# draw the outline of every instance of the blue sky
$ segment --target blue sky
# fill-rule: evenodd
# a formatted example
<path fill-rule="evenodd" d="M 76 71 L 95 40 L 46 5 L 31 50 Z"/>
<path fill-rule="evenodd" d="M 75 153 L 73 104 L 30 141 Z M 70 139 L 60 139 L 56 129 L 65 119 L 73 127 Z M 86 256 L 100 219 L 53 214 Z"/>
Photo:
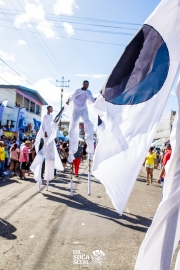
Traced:
<path fill-rule="evenodd" d="M 61 80 L 63 75 L 66 80 L 70 80 L 70 87 L 65 90 L 64 97 L 64 102 L 73 90 L 81 87 L 82 81 L 87 78 L 90 82 L 90 89 L 96 97 L 105 82 L 107 76 L 111 71 L 126 46 L 143 23 L 159 3 L 159 0 L 143 1 L 145 0 L 95 0 L 28 0 L 0 0 L 0 57 L 21 75 L 20 77 L 4 64 L 0 61 L 0 77 L 12 84 L 20 84 L 38 90 L 47 102 L 53 105 L 57 112 L 60 106 L 60 89 L 56 87 L 56 79 Z M 175 95 L 171 94 L 164 111 L 177 110 L 177 103 Z M 90 110 L 91 116 L 95 124 L 96 120 L 94 112 Z M 7 83 L 0 78 L 0 84 L 5 84 Z"/>

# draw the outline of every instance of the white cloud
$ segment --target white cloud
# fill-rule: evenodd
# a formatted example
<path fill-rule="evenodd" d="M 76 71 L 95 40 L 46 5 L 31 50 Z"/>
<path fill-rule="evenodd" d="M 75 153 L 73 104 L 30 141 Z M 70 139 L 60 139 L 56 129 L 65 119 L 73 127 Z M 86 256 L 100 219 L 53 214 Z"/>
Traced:
<path fill-rule="evenodd" d="M 37 28 L 39 30 L 43 32 L 47 38 L 53 38 L 55 36 L 55 32 L 52 30 L 53 24 L 52 22 L 49 22 L 45 20 L 40 22 L 39 21 Z"/>
<path fill-rule="evenodd" d="M 39 91 L 40 94 L 44 95 L 44 99 L 49 103 L 55 102 L 53 103 L 57 104 L 58 110 L 60 107 L 60 96 L 61 92 L 59 87 L 56 87 L 54 80 L 55 79 L 49 78 L 44 78 L 46 79 L 41 79 L 34 83 L 33 85 L 35 89 Z M 63 100 L 66 102 L 70 94 L 70 92 L 64 91 L 63 96 Z"/>
<path fill-rule="evenodd" d="M 30 28 L 32 27 L 31 22 L 33 22 L 37 23 L 37 24 L 36 28 L 44 33 L 44 35 L 48 38 L 56 37 L 55 36 L 55 32 L 53 29 L 53 24 L 52 22 L 48 22 L 45 18 L 45 14 L 44 10 L 43 5 L 39 4 L 32 4 L 28 2 L 26 2 L 25 7 L 25 13 L 20 15 L 17 15 L 14 22 L 14 25 L 18 28 L 23 24 L 28 24 L 26 25 Z"/>
<path fill-rule="evenodd" d="M 5 72 L 1 72 L 0 85 L 1 84 L 6 84 L 6 86 L 9 82 L 10 84 L 15 85 L 20 85 L 29 87 L 28 83 L 24 80 L 26 79 L 25 76 L 23 78 L 17 75 L 12 74 L 8 71 L 3 71 Z M 2 77 L 4 80 L 1 79 Z M 7 81 L 8 83 L 4 82 Z"/>
<path fill-rule="evenodd" d="M 23 40 L 18 40 L 18 43 L 21 45 L 23 45 L 27 43 Z"/>
<path fill-rule="evenodd" d="M 0 5 L 4 5 L 4 2 L 2 1 L 0 1 Z"/>
<path fill-rule="evenodd" d="M 4 61 L 8 60 L 14 62 L 15 61 L 15 57 L 13 55 L 9 54 L 7 54 L 7 53 L 0 50 L 0 56 Z"/>
<path fill-rule="evenodd" d="M 72 25 L 70 23 L 64 22 L 63 24 L 65 32 L 69 35 L 74 35 L 74 29 Z"/>
<path fill-rule="evenodd" d="M 104 78 L 108 76 L 107 74 L 75 74 L 75 76 L 80 77 L 85 77 L 83 78 L 87 77 L 91 78 L 98 79 Z"/>
<path fill-rule="evenodd" d="M 60 88 L 57 88 L 52 78 L 44 78 L 46 79 L 41 79 L 34 83 L 33 85 L 35 90 L 37 90 L 42 96 L 46 101 L 48 104 L 53 106 L 54 111 L 53 115 L 55 116 L 60 110 L 60 97 L 61 93 Z M 68 99 L 71 93 L 72 92 L 64 91 L 63 96 L 63 103 L 65 103 Z M 45 114 L 47 110 L 43 110 L 43 114 Z"/>
<path fill-rule="evenodd" d="M 0 69 L 4 71 L 9 69 L 8 68 L 7 66 L 1 66 L 0 64 Z"/>
<path fill-rule="evenodd" d="M 63 14 L 67 15 L 72 16 L 74 12 L 73 11 L 74 8 L 78 8 L 77 4 L 76 4 L 75 0 L 57 0 L 57 1 L 54 5 L 54 13 L 57 15 Z"/>

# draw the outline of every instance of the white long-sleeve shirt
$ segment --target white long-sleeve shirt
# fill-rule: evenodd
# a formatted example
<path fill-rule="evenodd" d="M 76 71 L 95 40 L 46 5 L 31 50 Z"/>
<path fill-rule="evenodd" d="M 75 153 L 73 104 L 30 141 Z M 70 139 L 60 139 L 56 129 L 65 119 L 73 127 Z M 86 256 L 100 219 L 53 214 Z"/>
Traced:
<path fill-rule="evenodd" d="M 51 123 L 53 120 L 53 116 L 48 114 L 46 114 L 43 118 L 43 119 L 42 123 L 43 131 L 47 133 L 47 134 L 49 137 L 52 131 Z"/>
<path fill-rule="evenodd" d="M 73 102 L 74 104 L 74 110 L 82 110 L 87 109 L 87 100 L 88 100 L 93 103 L 95 102 L 95 97 L 94 99 L 90 90 L 87 90 L 77 89 L 72 95 L 69 99 L 69 102 Z"/>

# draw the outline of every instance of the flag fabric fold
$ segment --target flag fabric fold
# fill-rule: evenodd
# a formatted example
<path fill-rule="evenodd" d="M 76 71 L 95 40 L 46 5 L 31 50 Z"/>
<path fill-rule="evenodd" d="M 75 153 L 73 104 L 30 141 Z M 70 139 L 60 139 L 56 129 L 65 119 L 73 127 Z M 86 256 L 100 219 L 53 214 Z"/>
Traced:
<path fill-rule="evenodd" d="M 104 184 L 106 191 L 118 213 L 122 214 L 144 160 L 146 154 L 155 134 L 161 116 L 168 97 L 178 71 L 180 60 L 179 48 L 180 42 L 179 5 L 179 0 L 163 0 L 146 21 L 137 34 L 126 48 L 106 82 L 94 106 L 101 120 L 99 127 L 103 126 L 94 157 L 93 175 Z"/>
<path fill-rule="evenodd" d="M 140 248 L 136 263 L 135 269 L 140 270 L 157 270 L 167 270 L 171 269 L 171 264 L 173 255 L 180 239 L 180 173 L 180 107 L 180 76 L 176 92 L 178 98 L 178 102 L 179 106 L 177 114 L 175 118 L 171 135 L 170 140 L 171 145 L 172 149 L 172 155 L 165 168 L 166 172 L 166 176 L 164 182 L 163 199 L 158 208 L 157 212 L 142 244 Z M 180 269 L 180 255 L 179 253 L 176 262 L 176 270 Z"/>
<path fill-rule="evenodd" d="M 62 171 L 63 170 L 63 166 L 59 156 L 57 150 L 54 139 L 56 138 L 56 135 L 57 129 L 63 113 L 68 109 L 66 105 L 64 109 L 64 106 L 62 109 L 52 122 L 50 127 L 51 131 L 50 135 L 48 139 L 44 137 L 43 123 L 41 124 L 40 129 L 37 134 L 35 145 L 36 153 L 37 153 L 35 158 L 30 168 L 32 171 L 34 175 L 34 179 L 41 185 L 42 183 L 41 170 L 44 159 L 46 160 L 45 163 L 45 179 L 51 181 L 54 177 L 54 169 L 60 170 Z"/>

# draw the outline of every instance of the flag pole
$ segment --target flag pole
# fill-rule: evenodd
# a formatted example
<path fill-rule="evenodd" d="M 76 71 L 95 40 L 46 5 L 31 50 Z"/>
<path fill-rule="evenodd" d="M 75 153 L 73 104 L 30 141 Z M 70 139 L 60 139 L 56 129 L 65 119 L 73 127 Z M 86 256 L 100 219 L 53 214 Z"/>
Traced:
<path fill-rule="evenodd" d="M 74 162 L 70 163 L 70 194 L 72 198 L 73 196 L 73 163 Z"/>

